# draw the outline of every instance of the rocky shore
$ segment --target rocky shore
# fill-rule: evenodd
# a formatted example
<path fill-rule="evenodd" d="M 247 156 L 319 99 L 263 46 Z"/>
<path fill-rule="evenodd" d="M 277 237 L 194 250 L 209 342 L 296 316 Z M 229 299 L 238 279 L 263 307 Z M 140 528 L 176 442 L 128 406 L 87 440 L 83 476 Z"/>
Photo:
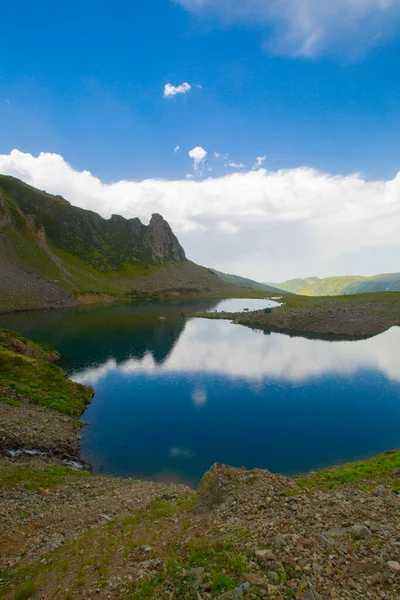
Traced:
<path fill-rule="evenodd" d="M 259 329 L 319 337 L 367 338 L 382 333 L 393 326 L 400 326 L 400 292 L 388 292 L 344 296 L 324 297 L 287 296 L 282 299 L 283 305 L 267 313 L 262 310 L 236 313 L 219 312 L 209 313 L 197 313 L 192 316 L 210 319 L 227 319 L 235 323 Z"/>
<path fill-rule="evenodd" d="M 0 463 L 0 562 L 1 576 L 0 597 L 10 600 L 29 598 L 56 600 L 93 598 L 134 600 L 155 599 L 235 600 L 240 599 L 310 600 L 353 599 L 397 600 L 400 596 L 400 514 L 399 479 L 400 453 L 394 452 L 364 462 L 292 480 L 258 469 L 251 471 L 216 464 L 205 476 L 196 494 L 185 486 L 96 476 L 43 459 L 2 459 Z"/>
<path fill-rule="evenodd" d="M 0 423 L 3 454 L 0 458 L 0 598 L 7 600 L 66 600 L 94 598 L 102 600 L 239 600 L 264 599 L 287 600 L 398 600 L 400 593 L 400 451 L 388 452 L 374 458 L 291 479 L 259 469 L 248 471 L 218 464 L 205 474 L 196 492 L 183 485 L 99 476 L 75 466 L 65 466 L 65 458 L 76 457 L 80 426 L 79 418 L 94 390 L 71 382 L 59 368 L 50 362 L 59 356 L 53 351 L 10 332 L 0 331 Z M 42 449 L 42 454 L 6 453 L 6 447 Z"/>
<path fill-rule="evenodd" d="M 60 357 L 56 351 L 43 345 L 32 342 L 13 332 L 0 329 L 0 454 L 10 450 L 34 449 L 53 456 L 69 460 L 79 458 L 80 432 L 83 424 L 80 420 L 81 415 L 94 394 L 93 388 L 75 383 L 68 379 L 63 370 L 54 364 Z"/>

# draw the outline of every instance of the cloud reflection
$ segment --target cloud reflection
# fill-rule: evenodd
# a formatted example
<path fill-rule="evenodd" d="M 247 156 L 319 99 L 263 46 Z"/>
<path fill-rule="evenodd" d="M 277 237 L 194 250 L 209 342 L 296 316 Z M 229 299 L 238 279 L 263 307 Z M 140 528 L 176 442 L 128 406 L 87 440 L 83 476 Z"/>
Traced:
<path fill-rule="evenodd" d="M 273 378 L 291 381 L 304 381 L 323 375 L 335 374 L 350 375 L 362 370 L 378 370 L 391 380 L 400 381 L 400 327 L 395 327 L 376 337 L 360 341 L 333 341 L 315 340 L 275 333 L 267 335 L 241 326 L 234 326 L 226 321 L 211 321 L 199 319 L 189 320 L 181 336 L 163 364 L 157 364 L 150 352 L 140 359 L 131 358 L 119 365 L 113 357 L 101 365 L 75 373 L 72 377 L 75 381 L 95 385 L 110 373 L 117 371 L 126 375 L 142 372 L 153 374 L 188 372 L 206 372 L 258 382 L 265 378 Z M 192 393 L 192 402 L 199 407 L 204 406 L 207 400 L 206 391 L 197 387 Z"/>
<path fill-rule="evenodd" d="M 207 394 L 205 390 L 206 389 L 199 388 L 195 388 L 192 393 L 192 399 L 193 403 L 197 408 L 201 408 L 205 406 L 207 402 Z"/>

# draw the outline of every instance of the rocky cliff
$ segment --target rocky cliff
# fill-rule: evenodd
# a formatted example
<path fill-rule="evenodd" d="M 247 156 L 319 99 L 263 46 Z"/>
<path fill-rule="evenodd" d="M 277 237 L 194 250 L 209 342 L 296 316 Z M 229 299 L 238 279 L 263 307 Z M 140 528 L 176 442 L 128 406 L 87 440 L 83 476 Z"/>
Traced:
<path fill-rule="evenodd" d="M 137 294 L 164 292 L 178 293 L 185 292 L 206 292 L 226 289 L 230 287 L 211 271 L 187 260 L 183 249 L 168 223 L 158 213 L 152 216 L 149 225 L 143 225 L 138 218 L 127 219 L 117 214 L 106 220 L 94 212 L 76 207 L 60 196 L 54 196 L 38 190 L 12 177 L 0 176 L 0 311 L 59 306 L 97 299 L 129 298 Z"/>

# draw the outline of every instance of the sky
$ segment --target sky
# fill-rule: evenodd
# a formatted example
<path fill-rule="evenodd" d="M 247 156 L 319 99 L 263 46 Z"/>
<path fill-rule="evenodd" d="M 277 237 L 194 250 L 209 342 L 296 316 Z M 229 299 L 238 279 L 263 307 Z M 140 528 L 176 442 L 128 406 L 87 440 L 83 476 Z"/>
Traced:
<path fill-rule="evenodd" d="M 92 1 L 61 3 L 20 0 L 17 12 L 9 2 L 1 10 L 6 27 L 0 37 L 0 170 L 103 215 L 120 214 L 148 221 L 153 212 L 159 212 L 169 221 L 191 259 L 201 264 L 262 281 L 281 281 L 295 277 L 400 272 L 400 0 L 190 0 L 113 1 L 112 5 Z"/>

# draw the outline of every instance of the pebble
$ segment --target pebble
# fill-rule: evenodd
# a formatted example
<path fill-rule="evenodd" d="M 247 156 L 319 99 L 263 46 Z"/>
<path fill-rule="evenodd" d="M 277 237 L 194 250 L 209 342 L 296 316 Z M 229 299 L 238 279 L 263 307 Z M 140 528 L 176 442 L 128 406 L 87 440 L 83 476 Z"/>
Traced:
<path fill-rule="evenodd" d="M 388 561 L 388 563 L 387 563 L 390 570 L 394 573 L 399 574 L 400 572 L 400 563 L 396 561 Z"/>

